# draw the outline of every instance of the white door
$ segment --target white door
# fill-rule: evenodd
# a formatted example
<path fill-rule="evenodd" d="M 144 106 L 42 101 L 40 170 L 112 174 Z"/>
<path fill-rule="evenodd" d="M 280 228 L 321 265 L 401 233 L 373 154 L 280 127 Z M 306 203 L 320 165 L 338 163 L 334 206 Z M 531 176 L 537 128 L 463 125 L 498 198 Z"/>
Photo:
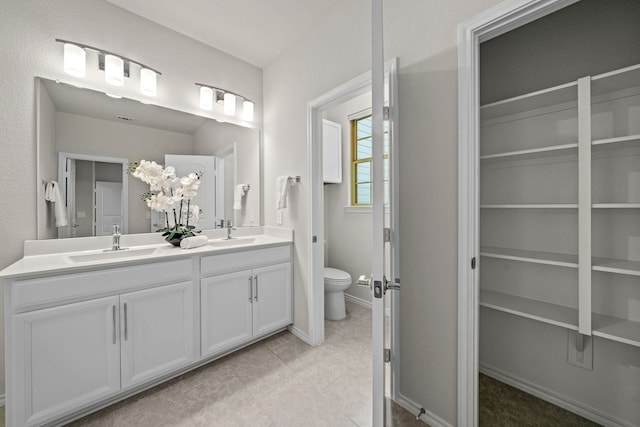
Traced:
<path fill-rule="evenodd" d="M 118 297 L 114 296 L 47 309 L 37 310 L 16 316 L 14 336 L 25 337 L 24 341 L 14 343 L 6 348 L 12 351 L 14 362 L 18 368 L 15 372 L 6 372 L 16 378 L 28 378 L 24 380 L 13 381 L 14 389 L 8 391 L 15 400 L 12 404 L 16 409 L 7 425 L 42 425 L 44 421 L 60 416 L 82 406 L 86 406 L 115 392 L 120 389 L 120 344 L 118 336 Z"/>
<path fill-rule="evenodd" d="M 110 235 L 113 233 L 113 225 L 119 225 L 121 232 L 126 233 L 126 230 L 122 229 L 122 183 L 115 182 L 95 181 L 95 236 Z"/>
<path fill-rule="evenodd" d="M 169 155 L 168 153 L 165 157 L 165 166 L 171 166 L 175 168 L 177 176 L 186 176 L 191 173 L 200 173 L 201 175 L 199 188 L 196 195 L 192 200 L 200 209 L 200 218 L 196 228 L 201 229 L 211 229 L 215 228 L 216 213 L 217 185 L 217 181 L 215 163 L 215 156 L 177 155 Z"/>
<path fill-rule="evenodd" d="M 194 361 L 194 316 L 193 283 L 189 281 L 120 295 L 121 327 L 122 388 L 142 383 L 189 364 Z"/>
<path fill-rule="evenodd" d="M 202 319 L 201 328 L 202 341 L 201 345 L 203 357 L 211 356 L 250 340 L 252 336 L 253 277 L 251 269 L 233 273 L 206 278 L 201 281 L 201 315 Z"/>
<path fill-rule="evenodd" d="M 258 336 L 264 333 L 271 332 L 292 323 L 292 310 L 291 267 L 291 263 L 285 263 L 259 268 L 253 270 L 254 278 L 254 283 L 253 328 L 253 335 Z"/>

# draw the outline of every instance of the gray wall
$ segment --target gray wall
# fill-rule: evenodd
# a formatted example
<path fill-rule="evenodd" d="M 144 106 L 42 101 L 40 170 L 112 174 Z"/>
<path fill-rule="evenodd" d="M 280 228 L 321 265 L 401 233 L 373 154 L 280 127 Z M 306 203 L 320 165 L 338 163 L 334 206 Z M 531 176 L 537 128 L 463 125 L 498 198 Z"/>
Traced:
<path fill-rule="evenodd" d="M 3 153 L 4 166 L 0 170 L 0 179 L 4 189 L 4 197 L 0 198 L 0 234 L 4 236 L 3 249 L 0 253 L 0 269 L 22 257 L 24 240 L 36 238 L 36 118 L 34 77 L 38 76 L 89 87 L 96 90 L 114 92 L 132 99 L 143 99 L 139 93 L 137 77 L 127 81 L 123 88 L 118 89 L 105 83 L 100 71 L 88 67 L 86 79 L 76 79 L 62 72 L 62 44 L 54 42 L 56 37 L 103 48 L 136 59 L 158 69 L 163 73 L 158 80 L 158 95 L 154 101 L 166 107 L 200 114 L 198 92 L 193 82 L 208 82 L 242 94 L 255 101 L 256 127 L 262 127 L 262 70 L 194 40 L 136 16 L 101 0 L 22 0 L 0 2 L 0 100 L 0 147 Z M 0 359 L 0 367 L 4 366 L 4 361 Z M 4 376 L 2 372 L 0 379 L 2 385 Z"/>
<path fill-rule="evenodd" d="M 456 244 L 457 132 L 457 25 L 496 4 L 500 0 L 460 0 L 456 1 L 384 0 L 385 58 L 399 57 L 400 163 L 401 278 L 403 283 L 400 319 L 401 337 L 401 394 L 452 424 L 456 421 L 457 248 Z M 283 173 L 302 175 L 302 182 L 290 197 L 291 207 L 285 214 L 285 225 L 295 227 L 294 292 L 294 317 L 296 325 L 306 332 L 309 323 L 308 296 L 314 286 L 324 285 L 307 283 L 309 226 L 307 207 L 309 174 L 307 169 L 306 110 L 308 102 L 370 69 L 370 2 L 366 0 L 346 0 L 335 3 L 308 33 L 264 69 L 265 225 L 276 225 L 275 177 Z"/>

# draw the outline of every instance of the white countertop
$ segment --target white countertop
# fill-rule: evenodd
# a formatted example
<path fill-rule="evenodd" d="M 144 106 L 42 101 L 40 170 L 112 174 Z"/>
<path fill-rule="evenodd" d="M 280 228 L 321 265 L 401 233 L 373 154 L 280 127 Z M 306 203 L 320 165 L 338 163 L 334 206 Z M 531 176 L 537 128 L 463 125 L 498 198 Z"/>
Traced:
<path fill-rule="evenodd" d="M 293 230 L 268 227 L 254 227 L 249 229 L 240 229 L 232 233 L 233 240 L 225 240 L 220 237 L 226 235 L 226 230 L 209 230 L 201 233 L 209 238 L 208 244 L 192 249 L 184 249 L 173 246 L 163 240 L 159 234 L 125 235 L 121 236 L 121 247 L 129 249 L 115 252 L 104 250 L 110 248 L 111 236 L 70 239 L 31 241 L 25 242 L 25 256 L 20 260 L 0 271 L 0 278 L 10 278 L 20 276 L 42 275 L 48 273 L 62 273 L 91 270 L 97 267 L 112 267 L 147 262 L 163 261 L 171 259 L 187 258 L 196 255 L 208 255 L 249 250 L 288 244 L 293 241 Z"/>

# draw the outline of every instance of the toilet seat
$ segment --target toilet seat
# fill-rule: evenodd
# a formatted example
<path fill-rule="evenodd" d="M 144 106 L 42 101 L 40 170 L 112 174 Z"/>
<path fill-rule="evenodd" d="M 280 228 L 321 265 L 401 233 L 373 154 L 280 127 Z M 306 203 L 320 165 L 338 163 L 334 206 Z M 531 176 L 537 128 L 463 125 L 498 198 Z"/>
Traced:
<path fill-rule="evenodd" d="M 334 284 L 338 285 L 349 284 L 351 283 L 351 276 L 346 272 L 335 268 L 325 267 L 324 270 L 324 284 Z"/>

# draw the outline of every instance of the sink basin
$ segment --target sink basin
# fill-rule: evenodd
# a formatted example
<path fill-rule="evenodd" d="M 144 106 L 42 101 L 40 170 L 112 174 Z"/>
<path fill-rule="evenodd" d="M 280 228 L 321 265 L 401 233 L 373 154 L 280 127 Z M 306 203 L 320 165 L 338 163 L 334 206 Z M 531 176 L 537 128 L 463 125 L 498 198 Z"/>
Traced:
<path fill-rule="evenodd" d="M 102 261 L 106 261 L 110 260 L 149 255 L 155 252 L 157 248 L 143 248 L 139 249 L 130 249 L 115 251 L 109 251 L 94 253 L 68 256 L 69 260 L 75 263 Z"/>
<path fill-rule="evenodd" d="M 210 240 L 208 244 L 214 247 L 230 247 L 242 245 L 251 244 L 255 242 L 256 238 L 254 237 L 241 237 L 237 238 L 233 238 L 229 240 L 222 239 L 214 240 Z"/>

